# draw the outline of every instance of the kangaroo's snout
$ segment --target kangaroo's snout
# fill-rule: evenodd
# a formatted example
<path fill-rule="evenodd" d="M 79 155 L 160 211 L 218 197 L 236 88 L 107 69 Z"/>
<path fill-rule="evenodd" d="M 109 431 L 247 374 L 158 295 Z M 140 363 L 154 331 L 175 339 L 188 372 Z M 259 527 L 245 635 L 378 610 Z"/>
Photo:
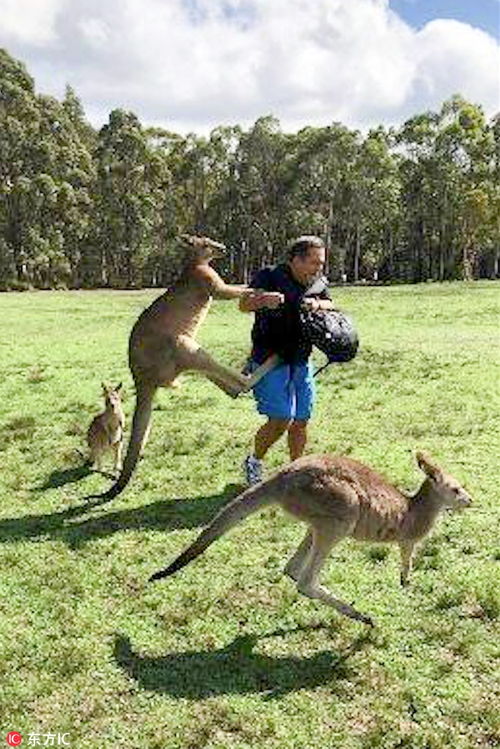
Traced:
<path fill-rule="evenodd" d="M 459 498 L 459 506 L 463 509 L 470 507 L 473 503 L 473 501 L 470 495 L 465 492 L 463 492 L 461 496 Z"/>
<path fill-rule="evenodd" d="M 228 248 L 223 243 L 215 241 L 208 237 L 198 236 L 197 235 L 181 234 L 179 238 L 190 246 L 209 249 L 215 253 L 223 252 Z"/>

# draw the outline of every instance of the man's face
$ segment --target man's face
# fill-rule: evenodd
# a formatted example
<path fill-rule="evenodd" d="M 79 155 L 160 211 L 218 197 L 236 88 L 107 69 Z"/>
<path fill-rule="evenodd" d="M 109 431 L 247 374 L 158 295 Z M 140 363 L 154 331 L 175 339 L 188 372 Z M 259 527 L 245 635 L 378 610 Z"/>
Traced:
<path fill-rule="evenodd" d="M 324 267 L 326 252 L 324 247 L 318 247 L 310 246 L 305 257 L 296 256 L 290 261 L 290 265 L 294 278 L 304 285 L 309 285 L 320 275 Z"/>

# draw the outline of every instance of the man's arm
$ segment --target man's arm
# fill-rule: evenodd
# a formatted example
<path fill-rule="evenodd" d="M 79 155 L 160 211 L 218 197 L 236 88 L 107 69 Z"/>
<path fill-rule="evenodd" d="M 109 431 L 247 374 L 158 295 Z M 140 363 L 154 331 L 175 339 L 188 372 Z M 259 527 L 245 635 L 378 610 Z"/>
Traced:
<path fill-rule="evenodd" d="M 274 309 L 284 302 L 284 296 L 281 292 L 269 291 L 258 289 L 248 288 L 246 293 L 240 300 L 239 307 L 242 312 L 254 312 L 258 310 L 266 308 L 270 309 Z"/>
<path fill-rule="evenodd" d="M 326 278 L 323 278 L 324 286 L 320 292 L 309 297 L 304 297 L 302 305 L 311 311 L 320 311 L 339 310 L 331 298 L 328 288 Z"/>
<path fill-rule="evenodd" d="M 303 306 L 312 311 L 325 311 L 338 309 L 337 308 L 334 303 L 331 299 L 325 299 L 312 297 L 308 297 L 303 300 Z"/>
<path fill-rule="evenodd" d="M 241 298 L 239 305 L 240 310 L 244 312 L 255 312 L 262 309 L 275 309 L 285 302 L 284 294 L 275 290 L 270 268 L 263 268 L 255 273 L 252 279 L 248 293 Z"/>

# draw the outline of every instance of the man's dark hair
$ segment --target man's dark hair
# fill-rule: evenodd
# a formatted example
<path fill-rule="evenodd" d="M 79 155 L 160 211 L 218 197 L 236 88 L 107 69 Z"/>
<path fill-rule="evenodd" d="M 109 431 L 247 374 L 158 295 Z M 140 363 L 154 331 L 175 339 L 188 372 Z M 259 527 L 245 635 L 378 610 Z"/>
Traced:
<path fill-rule="evenodd" d="M 313 247 L 322 248 L 325 246 L 323 241 L 318 236 L 312 235 L 302 235 L 293 241 L 288 250 L 288 260 L 292 261 L 294 257 L 299 257 L 303 258 L 307 255 L 310 248 Z"/>

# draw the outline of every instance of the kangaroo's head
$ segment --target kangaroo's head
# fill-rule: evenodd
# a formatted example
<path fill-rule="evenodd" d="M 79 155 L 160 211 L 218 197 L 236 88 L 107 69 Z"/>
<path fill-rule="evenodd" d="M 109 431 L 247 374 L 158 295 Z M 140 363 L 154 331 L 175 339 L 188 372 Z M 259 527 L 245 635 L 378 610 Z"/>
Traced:
<path fill-rule="evenodd" d="M 115 409 L 121 405 L 121 395 L 122 381 L 115 387 L 109 386 L 104 383 L 101 383 L 106 407 L 107 408 Z"/>
<path fill-rule="evenodd" d="M 187 246 L 192 261 L 202 263 L 202 262 L 206 263 L 216 258 L 221 256 L 226 248 L 224 244 L 215 241 L 207 237 L 193 235 L 183 234 L 179 236 Z"/>
<path fill-rule="evenodd" d="M 472 498 L 453 476 L 443 471 L 429 456 L 424 453 L 419 451 L 416 455 L 417 462 L 419 467 L 426 475 L 432 486 L 434 496 L 439 500 L 442 510 L 456 511 L 464 509 L 472 504 Z"/>

